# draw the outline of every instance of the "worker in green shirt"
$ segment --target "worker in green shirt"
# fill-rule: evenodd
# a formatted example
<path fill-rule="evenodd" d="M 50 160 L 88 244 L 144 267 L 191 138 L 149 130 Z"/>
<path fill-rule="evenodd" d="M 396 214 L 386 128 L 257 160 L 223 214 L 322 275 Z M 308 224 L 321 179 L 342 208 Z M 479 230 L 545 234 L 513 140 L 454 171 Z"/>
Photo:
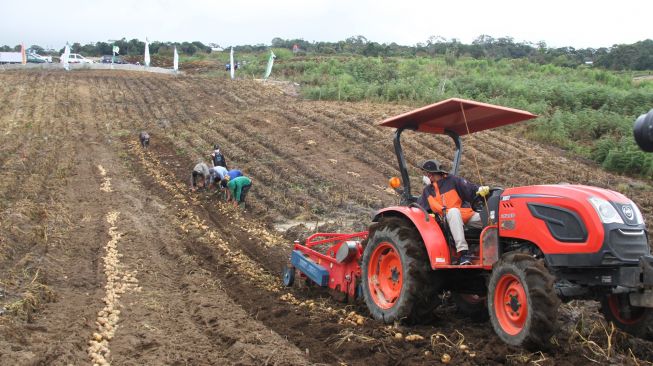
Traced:
<path fill-rule="evenodd" d="M 252 180 L 248 177 L 244 176 L 240 176 L 229 180 L 227 184 L 228 192 L 228 196 L 227 200 L 233 202 L 234 206 L 240 205 L 242 203 L 244 204 L 247 193 L 252 185 Z"/>

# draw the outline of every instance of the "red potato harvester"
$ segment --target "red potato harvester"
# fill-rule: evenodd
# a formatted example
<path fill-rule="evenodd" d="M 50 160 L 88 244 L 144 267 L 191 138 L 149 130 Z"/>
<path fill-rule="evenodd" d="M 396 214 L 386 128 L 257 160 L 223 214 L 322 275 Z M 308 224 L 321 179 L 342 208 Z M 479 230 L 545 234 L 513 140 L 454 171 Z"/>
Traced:
<path fill-rule="evenodd" d="M 455 246 L 445 219 L 416 204 L 418 196 L 413 195 L 400 138 L 405 131 L 449 135 L 455 146 L 452 174 L 457 174 L 462 155 L 461 136 L 538 117 L 525 111 L 467 100 L 452 98 L 382 121 L 381 126 L 396 128 L 394 146 L 401 176 L 392 178 L 391 184 L 401 196 L 400 204 L 382 209 L 375 213 L 368 231 L 350 234 L 316 233 L 303 243 L 295 242 L 289 266 L 284 273 L 284 284 L 291 286 L 297 273 L 309 281 L 330 289 L 345 299 L 363 299 L 373 318 L 388 323 L 399 321 L 414 323 L 422 321 L 437 307 L 440 292 L 448 291 L 461 311 L 473 317 L 489 318 L 497 336 L 510 345 L 536 348 L 545 345 L 558 328 L 558 308 L 561 302 L 576 299 L 594 299 L 600 301 L 602 315 L 621 329 L 638 337 L 653 341 L 653 263 L 643 216 L 635 203 L 619 192 L 590 186 L 565 184 L 541 185 L 508 188 L 492 187 L 487 197 L 476 197 L 471 207 L 481 215 L 484 228 L 466 230 L 465 236 L 476 259 L 469 265 L 454 265 Z"/>

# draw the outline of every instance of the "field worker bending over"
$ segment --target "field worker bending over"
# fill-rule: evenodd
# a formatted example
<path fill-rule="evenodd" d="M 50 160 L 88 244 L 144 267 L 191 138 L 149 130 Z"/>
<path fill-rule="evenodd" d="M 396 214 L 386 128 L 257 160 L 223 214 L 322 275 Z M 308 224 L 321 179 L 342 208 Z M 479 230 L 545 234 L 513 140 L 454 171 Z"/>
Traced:
<path fill-rule="evenodd" d="M 242 172 L 237 169 L 233 169 L 228 171 L 221 181 L 221 185 L 223 188 L 226 187 L 230 179 L 233 179 L 237 177 L 243 176 Z"/>
<path fill-rule="evenodd" d="M 199 162 L 194 168 L 191 175 L 191 191 L 196 191 L 198 187 L 203 188 L 207 186 L 209 177 L 210 175 L 208 166 L 203 162 Z"/>
<path fill-rule="evenodd" d="M 227 201 L 233 201 L 234 207 L 245 203 L 245 199 L 248 192 L 252 185 L 252 180 L 245 176 L 240 176 L 233 179 L 229 180 L 227 187 L 228 187 L 228 197 Z"/>
<path fill-rule="evenodd" d="M 457 264 L 467 265 L 472 263 L 472 259 L 468 252 L 468 245 L 464 236 L 464 225 L 475 228 L 482 228 L 481 216 L 470 207 L 476 195 L 486 196 L 489 192 L 489 186 L 479 186 L 457 176 L 451 175 L 445 171 L 437 160 L 428 160 L 422 163 L 421 168 L 425 173 L 431 183 L 424 188 L 422 196 L 418 199 L 418 204 L 426 209 L 431 209 L 433 213 L 441 215 L 445 212 L 447 222 L 455 243 L 458 259 Z"/>
<path fill-rule="evenodd" d="M 215 166 L 210 168 L 209 169 L 209 185 L 210 187 L 217 186 L 217 183 L 223 180 L 228 173 L 228 171 L 225 167 L 221 166 Z"/>
<path fill-rule="evenodd" d="M 219 166 L 221 166 L 227 168 L 226 160 L 220 149 L 220 145 L 216 144 L 215 143 L 213 152 L 211 154 L 211 160 L 214 167 Z"/>

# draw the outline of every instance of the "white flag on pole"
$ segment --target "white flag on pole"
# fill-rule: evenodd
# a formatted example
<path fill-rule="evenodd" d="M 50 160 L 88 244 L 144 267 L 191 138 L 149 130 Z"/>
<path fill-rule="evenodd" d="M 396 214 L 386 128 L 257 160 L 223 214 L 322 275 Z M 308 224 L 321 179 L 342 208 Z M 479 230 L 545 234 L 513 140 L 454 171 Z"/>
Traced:
<path fill-rule="evenodd" d="M 149 67 L 150 65 L 150 60 L 149 45 L 149 41 L 146 37 L 145 45 L 144 56 L 144 63 L 146 67 Z"/>
<path fill-rule="evenodd" d="M 68 43 L 67 42 L 64 50 L 64 54 L 62 56 L 63 60 L 63 65 L 65 70 L 70 70 L 69 60 L 70 50 Z"/>
<path fill-rule="evenodd" d="M 120 50 L 118 46 L 114 45 L 112 48 L 113 56 L 112 54 L 111 65 L 111 69 L 115 68 L 114 67 L 114 62 L 116 58 L 115 56 L 118 54 L 119 54 L 119 50 Z"/>
<path fill-rule="evenodd" d="M 175 72 L 178 71 L 178 60 L 179 58 L 176 46 L 174 48 L 173 68 Z"/>
<path fill-rule="evenodd" d="M 230 56 L 230 76 L 232 80 L 235 78 L 235 69 L 234 58 L 234 54 L 233 47 L 231 47 Z"/>
<path fill-rule="evenodd" d="M 272 69 L 274 61 L 274 60 L 276 57 L 272 50 L 271 51 L 268 61 L 264 77 L 265 81 L 270 76 Z"/>

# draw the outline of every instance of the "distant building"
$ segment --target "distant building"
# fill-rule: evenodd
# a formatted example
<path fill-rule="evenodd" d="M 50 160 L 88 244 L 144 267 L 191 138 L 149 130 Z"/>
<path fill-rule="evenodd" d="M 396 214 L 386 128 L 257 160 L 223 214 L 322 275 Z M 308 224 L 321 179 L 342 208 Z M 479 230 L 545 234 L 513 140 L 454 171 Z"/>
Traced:
<path fill-rule="evenodd" d="M 297 53 L 301 51 L 298 44 L 294 44 L 292 50 L 293 53 Z"/>

